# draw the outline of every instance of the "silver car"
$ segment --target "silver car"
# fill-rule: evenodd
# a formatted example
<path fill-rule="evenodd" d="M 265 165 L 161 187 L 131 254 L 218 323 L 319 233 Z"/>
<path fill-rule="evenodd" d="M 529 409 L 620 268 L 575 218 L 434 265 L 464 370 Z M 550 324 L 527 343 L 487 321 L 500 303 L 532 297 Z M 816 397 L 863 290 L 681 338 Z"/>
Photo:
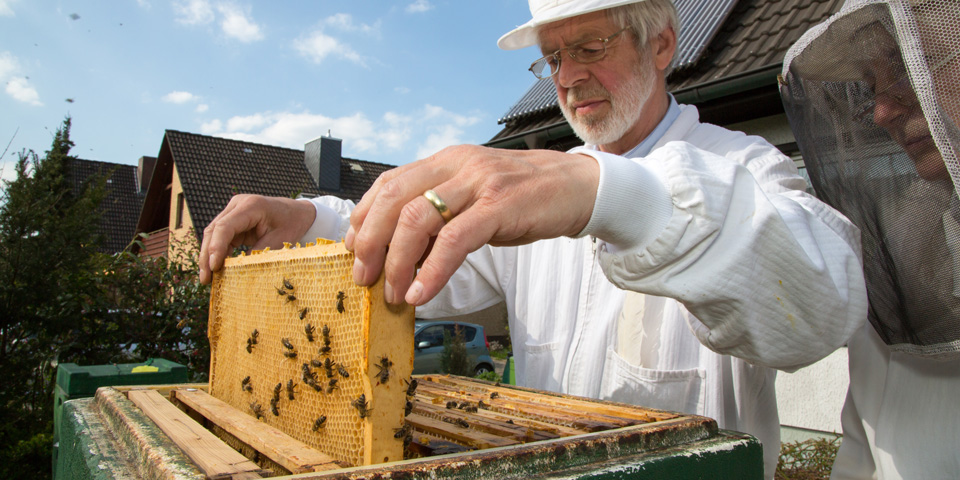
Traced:
<path fill-rule="evenodd" d="M 455 328 L 459 327 L 463 332 L 465 339 L 468 361 L 474 375 L 481 374 L 494 371 L 493 362 L 489 354 L 489 345 L 482 325 L 450 321 L 425 321 L 417 320 L 415 324 L 415 332 L 414 343 L 415 347 L 414 374 L 441 373 L 441 356 L 444 346 L 444 331 L 450 336 L 454 336 Z"/>

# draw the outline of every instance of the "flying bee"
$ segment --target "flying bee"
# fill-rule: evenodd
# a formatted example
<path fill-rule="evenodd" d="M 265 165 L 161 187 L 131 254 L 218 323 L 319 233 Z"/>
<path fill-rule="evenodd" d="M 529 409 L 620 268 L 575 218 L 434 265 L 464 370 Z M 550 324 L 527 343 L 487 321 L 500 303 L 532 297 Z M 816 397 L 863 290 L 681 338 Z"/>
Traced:
<path fill-rule="evenodd" d="M 490 398 L 491 400 L 499 398 L 499 393 L 497 392 L 493 392 L 490 394 Z"/>
<path fill-rule="evenodd" d="M 409 416 L 412 411 L 413 407 L 413 403 L 411 401 L 407 400 L 405 406 L 405 410 L 404 416 Z"/>
<path fill-rule="evenodd" d="M 283 282 L 283 286 L 286 290 L 290 291 L 294 290 L 294 286 L 293 285 L 288 279 L 284 278 L 282 284 Z"/>
<path fill-rule="evenodd" d="M 279 409 L 278 405 L 279 401 L 279 398 L 275 398 L 271 400 L 271 413 L 275 416 L 279 416 Z"/>
<path fill-rule="evenodd" d="M 366 418 L 373 411 L 370 409 L 365 397 L 365 394 L 361 394 L 358 398 L 351 403 L 358 411 L 360 419 Z"/>
<path fill-rule="evenodd" d="M 407 397 L 413 397 L 417 388 L 418 384 L 418 380 L 416 379 L 410 378 L 412 379 L 408 382 L 408 387 L 406 393 Z"/>
<path fill-rule="evenodd" d="M 343 365 L 339 365 L 337 368 L 338 373 L 344 378 L 349 378 L 349 374 L 345 367 Z"/>
<path fill-rule="evenodd" d="M 337 308 L 338 312 L 342 314 L 344 311 L 344 303 L 343 303 L 346 297 L 344 292 L 342 291 L 338 291 L 337 298 Z"/>
<path fill-rule="evenodd" d="M 338 379 L 334 378 L 331 378 L 328 383 L 328 388 L 327 386 L 326 392 L 327 394 L 331 394 L 335 388 L 339 388 L 337 386 Z"/>
<path fill-rule="evenodd" d="M 380 370 L 377 375 L 378 381 L 378 385 L 387 383 L 389 379 L 390 373 L 390 369 L 393 365 L 393 362 L 389 360 L 386 356 L 381 356 L 379 361 L 380 362 L 374 365 Z"/>
<path fill-rule="evenodd" d="M 319 431 L 320 428 L 324 427 L 327 419 L 325 415 L 321 415 L 315 422 L 312 429 L 314 432 Z"/>
<path fill-rule="evenodd" d="M 314 342 L 314 337 L 315 327 L 311 326 L 313 325 L 309 323 L 307 323 L 304 329 L 304 331 L 306 335 L 309 342 Z M 300 318 L 303 319 L 303 313 Z M 307 308 L 305 308 L 303 312 L 305 312 Z"/>
<path fill-rule="evenodd" d="M 287 383 L 286 388 L 288 395 L 288 399 L 292 401 L 295 399 L 295 385 L 293 379 L 289 379 Z"/>
<path fill-rule="evenodd" d="M 394 429 L 395 432 L 394 437 L 396 439 L 400 439 L 407 436 L 411 433 L 412 428 L 411 424 L 404 422 L 400 428 Z"/>
<path fill-rule="evenodd" d="M 263 417 L 263 411 L 261 405 L 257 402 L 255 401 L 249 404 L 252 411 L 257 419 Z"/>

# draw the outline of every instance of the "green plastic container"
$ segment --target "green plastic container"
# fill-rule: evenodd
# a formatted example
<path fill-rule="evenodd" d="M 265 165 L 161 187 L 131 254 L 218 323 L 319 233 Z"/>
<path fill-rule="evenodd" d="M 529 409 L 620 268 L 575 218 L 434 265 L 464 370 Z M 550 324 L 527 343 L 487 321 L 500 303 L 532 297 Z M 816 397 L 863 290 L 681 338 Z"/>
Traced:
<path fill-rule="evenodd" d="M 80 398 L 93 397 L 99 387 L 110 386 L 179 384 L 187 382 L 187 371 L 186 366 L 160 358 L 150 358 L 146 362 L 138 363 L 82 366 L 72 363 L 58 365 L 54 401 L 54 443 L 53 454 L 54 478 L 56 478 L 56 469 L 63 405 L 66 401 Z"/>

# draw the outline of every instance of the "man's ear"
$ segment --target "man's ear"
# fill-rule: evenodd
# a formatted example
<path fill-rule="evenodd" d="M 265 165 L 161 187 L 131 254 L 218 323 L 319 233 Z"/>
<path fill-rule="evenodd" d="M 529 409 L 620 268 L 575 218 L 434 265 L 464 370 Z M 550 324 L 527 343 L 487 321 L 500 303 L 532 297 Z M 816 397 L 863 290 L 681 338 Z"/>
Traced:
<path fill-rule="evenodd" d="M 667 27 L 654 39 L 652 47 L 654 55 L 656 68 L 661 71 L 665 71 L 672 61 L 676 51 L 677 45 L 677 39 L 675 31 L 672 27 Z"/>

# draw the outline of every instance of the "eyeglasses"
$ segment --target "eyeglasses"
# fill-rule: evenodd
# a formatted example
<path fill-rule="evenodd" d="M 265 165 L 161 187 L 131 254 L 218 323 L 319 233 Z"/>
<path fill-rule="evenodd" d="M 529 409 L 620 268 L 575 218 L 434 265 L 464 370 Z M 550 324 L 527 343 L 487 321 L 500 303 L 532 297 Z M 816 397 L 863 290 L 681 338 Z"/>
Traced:
<path fill-rule="evenodd" d="M 586 64 L 599 61 L 604 58 L 608 47 L 608 43 L 629 28 L 627 26 L 606 38 L 600 38 L 586 41 L 556 50 L 556 51 L 541 58 L 532 63 L 529 69 L 536 77 L 541 79 L 551 77 L 559 72 L 561 61 L 561 52 L 566 51 L 572 60 L 582 64 Z"/>
<path fill-rule="evenodd" d="M 873 93 L 873 98 L 864 102 L 857 107 L 853 116 L 854 120 L 861 123 L 868 121 L 873 121 L 873 115 L 876 105 L 877 100 L 883 97 L 889 98 L 898 104 L 905 107 L 911 107 L 917 104 L 919 101 L 914 91 L 909 76 L 905 70 L 896 81 Z M 958 57 L 960 54 L 960 48 L 935 63 L 933 63 L 929 57 L 927 60 L 928 65 L 933 64 L 929 69 L 931 74 L 936 72 Z"/>

